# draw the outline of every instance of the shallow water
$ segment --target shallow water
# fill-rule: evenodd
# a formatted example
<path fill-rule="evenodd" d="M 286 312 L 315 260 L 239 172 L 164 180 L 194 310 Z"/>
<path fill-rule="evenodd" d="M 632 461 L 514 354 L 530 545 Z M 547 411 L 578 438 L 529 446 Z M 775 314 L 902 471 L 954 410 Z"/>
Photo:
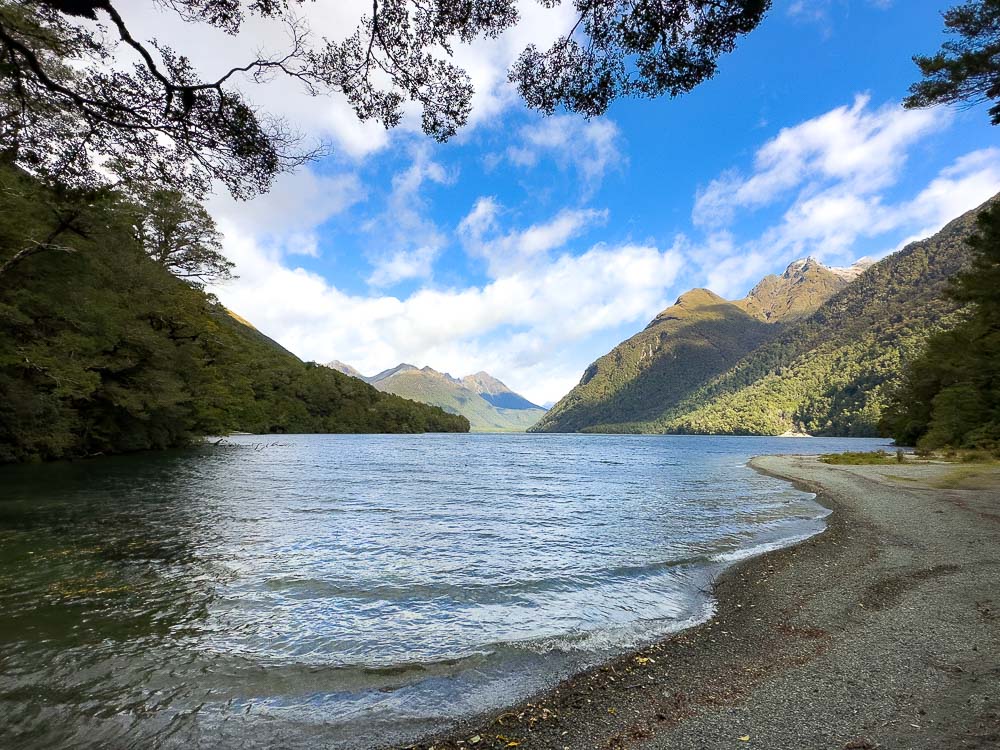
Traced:
<path fill-rule="evenodd" d="M 761 453 L 869 450 L 885 445 L 874 440 L 559 435 L 239 436 L 227 447 L 0 470 L 0 748 L 368 747 L 440 728 L 456 717 L 513 702 L 576 670 L 711 615 L 711 580 L 735 560 L 819 532 L 826 512 L 805 493 L 746 468 L 747 458 Z"/>

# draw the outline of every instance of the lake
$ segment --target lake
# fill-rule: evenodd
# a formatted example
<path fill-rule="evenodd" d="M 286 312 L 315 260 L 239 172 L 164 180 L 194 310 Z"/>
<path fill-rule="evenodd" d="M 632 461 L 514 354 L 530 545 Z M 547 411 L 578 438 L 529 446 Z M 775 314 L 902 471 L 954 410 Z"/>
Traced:
<path fill-rule="evenodd" d="M 503 435 L 333 436 L 236 436 L 226 445 L 80 462 L 0 468 L 0 747 L 229 748 L 365 748 L 442 728 L 453 719 L 516 701 L 582 668 L 711 616 L 713 579 L 732 562 L 821 532 L 826 512 L 807 494 L 746 467 L 753 454 L 873 450 L 887 445 L 881 440 L 659 436 Z"/>

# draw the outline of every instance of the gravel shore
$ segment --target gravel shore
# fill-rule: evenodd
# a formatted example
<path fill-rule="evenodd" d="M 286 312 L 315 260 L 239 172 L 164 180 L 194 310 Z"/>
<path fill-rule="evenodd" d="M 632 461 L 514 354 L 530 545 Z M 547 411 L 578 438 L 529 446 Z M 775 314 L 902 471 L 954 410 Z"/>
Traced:
<path fill-rule="evenodd" d="M 971 479 L 951 464 L 829 466 L 810 456 L 754 458 L 753 467 L 818 493 L 818 499 L 833 510 L 826 532 L 801 544 L 740 563 L 717 581 L 718 615 L 709 622 L 564 681 L 555 689 L 502 713 L 474 719 L 449 734 L 411 746 L 423 750 L 517 747 L 544 750 L 707 750 L 754 747 L 782 750 L 834 750 L 1000 748 L 1000 469 L 977 470 Z"/>

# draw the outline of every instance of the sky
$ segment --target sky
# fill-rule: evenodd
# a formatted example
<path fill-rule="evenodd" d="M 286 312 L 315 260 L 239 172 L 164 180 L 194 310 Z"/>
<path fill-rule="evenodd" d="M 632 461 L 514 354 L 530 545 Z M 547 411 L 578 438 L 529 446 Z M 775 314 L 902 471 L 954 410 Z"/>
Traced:
<path fill-rule="evenodd" d="M 394 131 L 359 121 L 337 96 L 311 98 L 290 81 L 240 84 L 260 108 L 288 119 L 307 139 L 330 144 L 330 155 L 278 180 L 268 194 L 240 203 L 218 190 L 209 203 L 239 278 L 212 290 L 224 304 L 305 360 L 347 362 L 368 375 L 403 362 L 460 375 L 486 370 L 538 404 L 557 400 L 576 384 L 588 364 L 634 333 L 689 288 L 706 287 L 732 300 L 743 296 L 760 279 L 809 254 L 834 267 L 894 252 L 1000 192 L 1000 144 L 983 108 L 904 111 L 899 103 L 918 74 L 911 56 L 936 51 L 945 37 L 940 13 L 952 3 L 933 0 L 776 0 L 763 23 L 722 60 L 716 77 L 680 99 L 619 100 L 604 117 L 588 120 L 561 112 L 547 118 L 524 108 L 506 80 L 506 68 L 528 42 L 544 45 L 573 25 L 570 4 L 546 10 L 535 0 L 522 0 L 522 23 L 499 39 L 455 50 L 476 85 L 471 122 L 451 141 L 441 145 L 421 134 L 412 111 Z M 245 60 L 248 49 L 281 50 L 282 28 L 253 20 L 237 38 L 183 23 L 168 11 L 142 0 L 126 0 L 120 10 L 136 37 L 155 38 L 189 54 L 207 76 Z M 353 29 L 368 0 L 319 1 L 303 7 L 314 33 L 336 39 Z"/>

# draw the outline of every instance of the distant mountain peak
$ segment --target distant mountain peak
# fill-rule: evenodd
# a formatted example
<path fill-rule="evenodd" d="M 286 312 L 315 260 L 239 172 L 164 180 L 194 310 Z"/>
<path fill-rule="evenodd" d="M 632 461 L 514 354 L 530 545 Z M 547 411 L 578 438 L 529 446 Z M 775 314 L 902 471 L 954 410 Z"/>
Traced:
<path fill-rule="evenodd" d="M 357 378 L 368 382 L 369 379 L 352 366 L 339 360 L 333 360 L 324 365 L 327 367 L 338 371 L 349 376 Z"/>
<path fill-rule="evenodd" d="M 732 306 L 725 299 L 706 288 L 695 288 L 680 295 L 674 304 L 663 310 L 646 326 L 646 330 L 652 329 L 668 321 L 685 319 L 702 314 L 706 308 L 720 309 L 719 306 Z"/>
<path fill-rule="evenodd" d="M 859 276 L 877 262 L 872 259 L 867 257 L 862 257 L 855 261 L 851 266 L 845 267 L 835 267 L 828 269 L 841 278 L 851 281 Z"/>
<path fill-rule="evenodd" d="M 727 302 L 722 297 L 706 288 L 694 288 L 680 295 L 677 299 L 674 306 L 681 306 L 688 307 L 699 306 L 709 304 L 719 304 Z"/>
<path fill-rule="evenodd" d="M 812 255 L 792 261 L 788 266 L 782 275 L 787 278 L 807 271 L 815 267 L 828 268 L 820 261 Z"/>
<path fill-rule="evenodd" d="M 368 378 L 347 364 L 334 359 L 327 366 L 372 384 L 380 391 L 392 393 L 416 401 L 438 406 L 450 412 L 461 414 L 470 420 L 474 431 L 523 431 L 544 414 L 545 410 L 516 393 L 498 379 L 483 370 L 459 379 L 429 366 L 419 367 L 404 362 Z"/>
<path fill-rule="evenodd" d="M 370 383 L 374 384 L 400 373 L 419 370 L 416 366 L 406 363 L 401 363 L 401 364 L 383 371 L 368 379 Z"/>
<path fill-rule="evenodd" d="M 467 375 L 461 379 L 462 384 L 477 393 L 495 407 L 518 410 L 543 408 L 533 403 L 516 393 L 500 380 L 484 371 L 480 371 L 472 375 Z"/>
<path fill-rule="evenodd" d="M 734 303 L 750 315 L 768 323 L 785 322 L 807 316 L 813 312 L 828 299 L 847 285 L 857 274 L 839 273 L 828 267 L 813 256 L 808 256 L 791 262 L 780 276 L 772 274 L 765 277 L 753 288 L 745 298 Z"/>

